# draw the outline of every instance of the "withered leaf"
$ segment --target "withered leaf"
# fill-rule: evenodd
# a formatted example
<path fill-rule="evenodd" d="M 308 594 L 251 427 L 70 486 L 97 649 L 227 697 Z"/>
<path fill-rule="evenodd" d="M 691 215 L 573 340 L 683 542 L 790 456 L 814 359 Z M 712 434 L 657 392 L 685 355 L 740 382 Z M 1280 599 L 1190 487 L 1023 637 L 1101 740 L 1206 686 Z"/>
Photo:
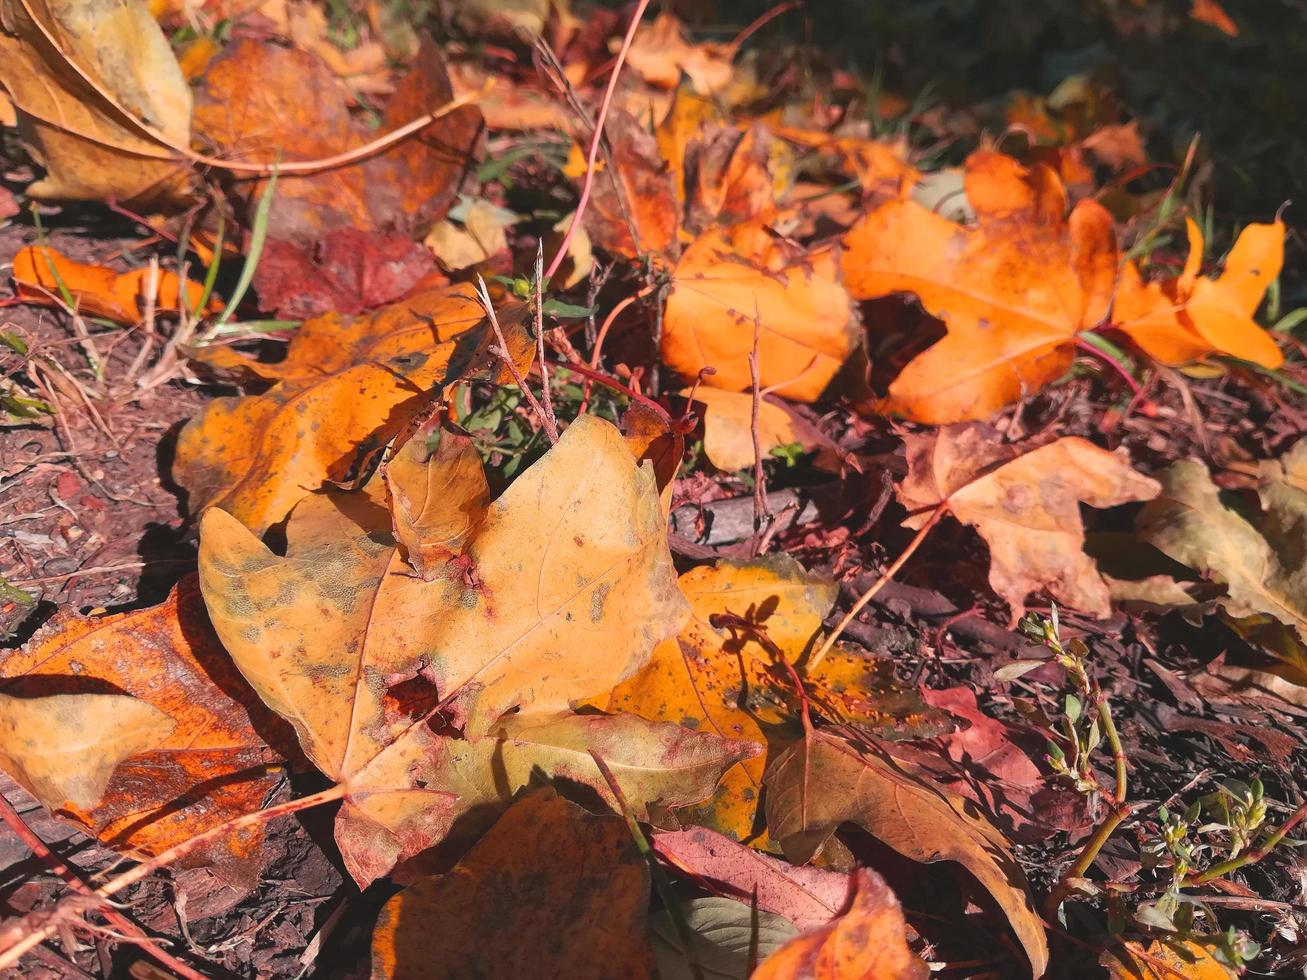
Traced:
<path fill-rule="evenodd" d="M 302 497 L 328 483 L 346 481 L 358 463 L 379 450 L 447 382 L 480 371 L 496 377 L 503 365 L 487 351 L 496 340 L 471 286 L 462 285 L 424 292 L 365 316 L 347 317 L 331 313 L 306 322 L 295 334 L 284 361 L 265 365 L 223 348 L 207 348 L 197 356 L 209 367 L 251 381 L 273 384 L 263 393 L 214 399 L 179 434 L 173 477 L 188 491 L 190 508 L 197 513 L 217 505 L 260 532 L 283 518 Z M 519 304 L 502 309 L 498 315 L 514 356 L 526 363 L 533 347 L 522 326 L 526 309 Z"/>
<path fill-rule="evenodd" d="M 363 883 L 442 838 L 473 792 L 455 763 L 461 754 L 495 749 L 476 740 L 499 736 L 497 726 L 548 722 L 580 700 L 609 689 L 642 665 L 654 644 L 678 627 L 684 612 L 666 545 L 666 528 L 652 471 L 637 466 L 618 432 L 607 423 L 585 415 L 570 426 L 560 441 L 491 504 L 442 574 L 427 582 L 408 565 L 391 532 L 391 514 L 373 493 L 331 493 L 310 497 L 296 508 L 286 528 L 287 555 L 280 558 L 228 513 L 212 508 L 201 522 L 200 578 L 216 626 L 234 660 L 262 698 L 293 724 L 306 753 L 322 771 L 345 786 L 348 796 L 337 822 L 337 837 L 352 873 Z M 451 512 L 464 511 L 482 490 L 474 481 L 454 481 L 442 499 Z M 718 774 L 741 756 L 738 747 L 719 743 Z M 462 732 L 460 740 L 437 734 L 435 724 Z M 512 722 L 499 720 L 513 708 L 520 712 Z M 448 457 L 435 456 L 433 466 L 449 466 Z"/>
<path fill-rule="evenodd" d="M 926 863 L 944 860 L 958 862 L 975 876 L 1000 906 L 1025 950 L 1035 976 L 1042 975 L 1049 961 L 1047 940 L 1024 875 L 1003 836 L 976 812 L 973 804 L 907 771 L 867 738 L 851 739 L 829 729 L 816 730 L 791 748 L 768 769 L 766 805 L 768 828 L 789 859 L 801 864 L 813 859 L 842 822 L 852 822 L 906 857 Z"/>

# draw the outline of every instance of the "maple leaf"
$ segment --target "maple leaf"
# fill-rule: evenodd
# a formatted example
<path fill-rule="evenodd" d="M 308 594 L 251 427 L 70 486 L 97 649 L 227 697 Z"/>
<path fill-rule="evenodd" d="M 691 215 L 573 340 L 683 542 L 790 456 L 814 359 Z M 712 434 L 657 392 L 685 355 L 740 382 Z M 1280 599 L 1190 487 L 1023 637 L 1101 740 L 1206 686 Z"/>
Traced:
<path fill-rule="evenodd" d="M 989 546 L 991 559 L 989 578 L 992 589 L 1010 605 L 1013 623 L 1021 616 L 1028 593 L 1045 589 L 1060 602 L 1104 619 L 1110 612 L 1110 593 L 1093 560 L 1083 553 L 1084 531 L 1079 504 L 1103 507 L 1156 497 L 1160 484 L 1133 471 L 1124 451 L 1108 452 L 1079 437 L 1065 437 L 1035 448 L 1002 444 L 997 432 L 988 426 L 973 423 L 951 426 L 930 434 L 907 434 L 905 440 L 909 472 L 896 494 L 910 513 L 945 505 L 956 519 L 975 528 Z M 920 528 L 930 517 L 919 513 L 905 521 L 905 526 Z"/>
<path fill-rule="evenodd" d="M 1190 252 L 1181 275 L 1161 282 L 1144 282 L 1134 262 L 1125 265 L 1113 310 L 1114 327 L 1124 333 L 1151 357 L 1164 364 L 1179 365 L 1216 354 L 1238 357 L 1272 370 L 1281 366 L 1285 358 L 1271 336 L 1252 319 L 1268 287 L 1279 275 L 1283 263 L 1284 223 L 1250 224 L 1241 233 L 1227 257 L 1222 274 L 1217 278 L 1199 277 L 1204 245 L 1201 229 L 1191 217 L 1186 219 Z"/>
<path fill-rule="evenodd" d="M 372 938 L 372 977 L 379 979 L 425 974 L 435 963 L 446 976 L 602 976 L 647 977 L 653 974 L 652 956 L 645 930 L 650 880 L 648 866 L 635 847 L 624 820 L 614 815 L 594 815 L 546 790 L 527 796 L 511 807 L 450 873 L 420 880 L 389 900 L 381 912 Z"/>
<path fill-rule="evenodd" d="M 504 369 L 487 348 L 497 341 L 471 286 L 462 285 L 418 294 L 366 316 L 350 317 L 328 314 L 303 323 L 292 339 L 284 361 L 265 365 L 223 348 L 206 348 L 197 356 L 208 368 L 273 386 L 260 394 L 213 399 L 180 433 L 173 470 L 176 481 L 187 490 L 193 512 L 219 505 L 259 532 L 282 519 L 303 496 L 329 482 L 344 482 L 360 461 L 377 452 L 445 383 L 480 371 L 495 376 Z M 526 307 L 515 303 L 498 312 L 513 357 L 528 364 L 533 346 L 523 327 Z"/>
<path fill-rule="evenodd" d="M 294 743 L 284 725 L 259 703 L 230 661 L 208 621 L 195 577 L 182 581 L 164 603 L 148 609 L 102 617 L 59 619 L 39 632 L 22 651 L 10 652 L 0 662 L 0 695 L 9 701 L 30 697 L 29 705 L 52 699 L 38 696 L 58 690 L 71 699 L 115 698 L 124 704 L 107 723 L 126 730 L 140 723 L 148 737 L 134 753 L 117 749 L 85 719 L 51 740 L 51 748 L 81 746 L 109 770 L 95 775 L 95 784 L 65 805 L 44 793 L 42 801 L 71 818 L 107 844 L 134 855 L 153 855 L 231 818 L 259 809 L 282 780 L 278 764 Z M 207 856 L 231 870 L 254 864 L 260 856 L 264 834 L 257 828 L 233 836 L 208 849 Z"/>
<path fill-rule="evenodd" d="M 474 163 L 481 127 L 481 114 L 472 106 L 462 106 L 424 127 L 419 133 L 361 162 L 306 174 L 285 172 L 278 177 L 267 221 L 268 240 L 288 242 L 309 251 L 330 231 L 347 226 L 366 231 L 398 231 L 417 239 L 423 237 L 454 201 L 462 177 Z M 230 43 L 209 66 L 195 93 L 194 136 L 251 162 L 268 164 L 328 158 L 369 142 L 376 137 L 349 113 L 349 91 L 317 54 L 247 38 Z M 381 133 L 400 127 L 452 100 L 452 91 L 441 52 L 429 38 L 423 40 L 412 71 L 400 81 L 382 116 Z M 250 207 L 266 192 L 268 179 L 240 181 L 233 193 Z M 315 92 L 313 100 L 302 99 L 305 91 Z"/>
<path fill-rule="evenodd" d="M 758 750 L 747 744 L 627 716 L 560 716 L 573 704 L 608 690 L 642 666 L 654 644 L 679 626 L 685 610 L 666 546 L 666 526 L 652 467 L 638 466 L 615 428 L 585 415 L 475 521 L 439 520 L 421 501 L 436 503 L 452 515 L 469 514 L 487 497 L 484 481 L 466 478 L 467 466 L 451 464 L 451 454 L 476 454 L 466 440 L 430 456 L 431 466 L 458 470 L 433 502 L 427 474 L 388 470 L 401 487 L 409 519 L 400 520 L 402 546 L 391 535 L 392 520 L 375 482 L 365 493 L 329 493 L 308 498 L 295 509 L 286 527 L 287 556 L 278 557 L 232 516 L 213 508 L 201 522 L 200 578 L 215 625 L 236 664 L 262 698 L 294 726 L 308 758 L 346 790 L 336 832 L 348 869 L 362 885 L 445 837 L 455 819 L 476 805 L 504 803 L 537 772 L 557 774 L 609 795 L 588 748 L 611 755 L 611 766 L 632 807 L 675 808 L 708 796 L 722 772 Z M 421 534 L 430 529 L 458 556 L 428 582 L 404 557 L 419 550 L 430 576 L 436 551 L 421 548 Z"/>
<path fill-rule="evenodd" d="M 151 284 L 151 269 L 142 267 L 121 274 L 105 266 L 80 263 L 47 246 L 26 246 L 16 254 L 13 261 L 13 276 L 19 297 L 28 303 L 60 307 L 64 305 L 64 288 L 72 296 L 74 309 L 83 315 L 103 317 L 125 325 L 141 323 Z M 164 269 L 154 269 L 154 309 L 159 312 L 178 312 L 184 302 L 188 312 L 215 313 L 224 307 L 219 299 L 211 296 L 203 310 L 197 310 L 204 291 L 202 284 L 189 280 L 183 282 L 176 272 Z"/>
<path fill-rule="evenodd" d="M 931 974 L 928 965 L 912 953 L 906 941 L 908 927 L 897 898 L 882 877 L 870 868 L 859 868 L 852 874 L 848 910 L 831 922 L 793 939 L 768 957 L 751 976 L 751 980 L 791 980 L 802 977 L 824 980 L 925 980 Z"/>
<path fill-rule="evenodd" d="M 1028 884 L 1005 839 L 991 824 L 975 814 L 971 803 L 906 770 L 870 740 L 860 735 L 855 742 L 828 729 L 813 731 L 785 752 L 766 772 L 768 829 L 790 860 L 803 864 L 814 858 L 842 822 L 853 822 L 905 857 L 922 862 L 955 861 L 971 872 L 999 904 L 1026 952 L 1035 976 L 1041 976 L 1048 964 L 1047 938 L 1031 898 Z"/>
<path fill-rule="evenodd" d="M 837 251 L 830 248 L 805 251 L 772 234 L 763 220 L 709 230 L 685 250 L 673 273 L 673 285 L 665 308 L 661 353 L 666 364 L 684 376 L 694 377 L 705 367 L 715 367 L 716 373 L 704 379 L 712 386 L 741 392 L 752 385 L 748 361 L 754 346 L 755 320 L 759 336 L 758 353 L 760 385 L 797 402 L 817 399 L 857 345 L 849 297 L 840 281 Z"/>
<path fill-rule="evenodd" d="M 1260 468 L 1259 492 L 1263 513 L 1246 515 L 1225 505 L 1204 464 L 1194 460 L 1180 460 L 1159 474 L 1162 486 L 1159 496 L 1144 507 L 1137 519 L 1138 536 L 1177 561 L 1226 586 L 1227 597 L 1220 602 L 1235 616 L 1266 614 L 1296 633 L 1299 643 L 1288 645 L 1287 650 L 1293 657 L 1307 638 L 1307 559 L 1300 544 L 1307 529 L 1307 440 L 1300 440 L 1278 461 L 1265 461 Z M 1299 656 L 1298 668 L 1307 670 L 1307 656 Z"/>
<path fill-rule="evenodd" d="M 676 89 L 684 72 L 699 95 L 709 95 L 727 86 L 732 78 L 733 45 L 710 43 L 693 45 L 687 42 L 682 24 L 674 14 L 664 12 L 657 15 L 652 23 L 638 31 L 628 53 L 628 59 L 632 69 L 651 85 L 668 90 Z"/>
<path fill-rule="evenodd" d="M 1058 177 L 1046 167 L 1027 168 L 994 151 L 977 151 L 966 160 L 965 191 L 978 219 L 974 229 L 958 225 L 913 201 L 892 201 L 871 212 L 848 232 L 842 265 L 848 290 L 858 300 L 898 293 L 914 293 L 928 312 L 944 321 L 949 333 L 911 361 L 892 383 L 880 409 L 931 425 L 983 419 L 1065 374 L 1073 362 L 1075 335 L 1104 321 L 1118 271 L 1113 219 L 1099 204 L 1085 199 L 1065 217 L 1066 193 Z"/>
<path fill-rule="evenodd" d="M 1179 975 L 1191 980 L 1232 980 L 1240 974 L 1225 965 L 1214 955 L 1215 947 L 1193 939 L 1155 939 L 1146 946 L 1137 941 L 1128 941 L 1104 950 L 1098 962 L 1107 969 L 1110 980 L 1172 980 Z"/>
<path fill-rule="evenodd" d="M 106 6 L 67 0 L 5 0 L 0 38 L 0 81 L 17 111 L 19 129 L 33 156 L 48 171 L 45 178 L 31 184 L 25 192 L 34 199 L 117 200 L 137 208 L 172 205 L 189 198 L 194 174 L 172 149 L 189 147 L 192 95 L 165 36 L 143 1 L 129 0 Z"/>

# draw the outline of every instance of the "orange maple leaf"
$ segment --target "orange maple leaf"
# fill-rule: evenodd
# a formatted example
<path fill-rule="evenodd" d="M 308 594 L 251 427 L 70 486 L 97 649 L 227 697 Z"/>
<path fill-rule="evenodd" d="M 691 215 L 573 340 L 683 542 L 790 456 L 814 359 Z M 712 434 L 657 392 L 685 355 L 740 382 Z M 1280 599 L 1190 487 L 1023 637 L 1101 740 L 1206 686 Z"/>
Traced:
<path fill-rule="evenodd" d="M 891 201 L 866 216 L 848 232 L 843 267 L 846 286 L 856 299 L 870 299 L 894 293 L 914 293 L 928 312 L 947 323 L 948 336 L 911 361 L 892 384 L 881 408 L 921 422 L 936 424 L 986 419 L 995 411 L 1065 374 L 1072 362 L 1076 335 L 1105 319 L 1116 278 L 1118 257 L 1113 221 L 1108 212 L 1094 201 L 1082 201 L 1066 217 L 1067 193 L 1054 171 L 1040 165 L 1029 169 L 999 153 L 981 149 L 967 158 L 964 189 L 978 219 L 975 228 L 963 227 L 912 201 Z"/>

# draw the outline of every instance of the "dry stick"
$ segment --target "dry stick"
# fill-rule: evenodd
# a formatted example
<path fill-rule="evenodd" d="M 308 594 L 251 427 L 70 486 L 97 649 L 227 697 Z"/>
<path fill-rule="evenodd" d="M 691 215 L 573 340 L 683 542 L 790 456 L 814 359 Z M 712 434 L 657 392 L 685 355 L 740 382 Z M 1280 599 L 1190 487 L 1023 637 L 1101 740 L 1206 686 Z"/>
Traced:
<path fill-rule="evenodd" d="M 557 421 L 552 404 L 548 368 L 546 361 L 543 316 L 543 307 L 544 303 L 542 270 L 543 264 L 543 241 L 538 239 L 535 265 L 534 316 L 537 349 L 536 353 L 539 361 L 542 386 L 543 413 L 548 423 L 548 430 L 553 432 L 555 442 L 558 430 Z"/>
<path fill-rule="evenodd" d="M 807 664 L 805 670 L 812 671 L 825 657 L 844 631 L 866 605 L 894 576 L 921 545 L 928 533 L 949 509 L 948 501 L 943 501 L 934 508 L 925 522 L 900 555 L 870 587 L 858 598 L 845 616 L 830 633 L 822 645 Z"/>
<path fill-rule="evenodd" d="M 106 899 L 193 852 L 200 847 L 236 831 L 343 798 L 346 792 L 345 784 L 338 784 L 323 791 L 231 819 L 166 850 L 107 882 L 88 896 L 76 895 L 63 899 L 51 909 L 29 914 L 22 919 L 7 925 L 6 929 L 27 933 L 24 937 L 0 951 L 0 971 L 13 965 L 28 951 L 56 933 L 60 925 L 76 907 L 84 907 L 89 899 Z"/>
<path fill-rule="evenodd" d="M 757 557 L 762 548 L 765 530 L 769 528 L 772 517 L 766 491 L 766 480 L 762 457 L 759 423 L 761 400 L 759 361 L 759 351 L 761 331 L 760 315 L 755 295 L 755 311 L 752 349 L 748 358 L 751 381 L 751 435 L 754 454 L 754 485 L 753 490 L 754 512 L 754 536 L 752 548 L 753 557 Z"/>
<path fill-rule="evenodd" d="M 1043 912 L 1045 919 L 1054 919 L 1060 906 L 1073 889 L 1072 880 L 1083 877 L 1111 836 L 1134 811 L 1134 806 L 1127 802 L 1128 780 L 1125 754 L 1111 712 L 1108 700 L 1097 681 L 1091 681 L 1091 699 L 1101 721 L 1104 736 L 1111 750 L 1114 764 L 1115 785 L 1109 814 L 1082 848 L 1074 864 L 1062 875 L 1044 903 Z"/>
<path fill-rule="evenodd" d="M 588 153 L 586 174 L 577 206 L 567 230 L 547 270 L 545 278 L 551 278 L 562 263 L 588 204 L 595 174 L 595 167 L 604 125 L 617 81 L 639 25 L 648 6 L 650 0 L 639 0 L 618 54 L 606 89 L 601 101 Z"/>
<path fill-rule="evenodd" d="M 507 342 L 500 326 L 494 306 L 491 300 L 483 276 L 477 274 L 478 297 L 486 313 L 499 346 L 490 348 L 490 352 L 502 360 L 533 411 L 539 419 L 552 445 L 558 442 L 559 435 L 556 424 L 531 391 L 508 350 Z"/>
<path fill-rule="evenodd" d="M 0 817 L 29 849 L 46 864 L 50 871 L 60 877 L 75 891 L 85 896 L 92 893 L 78 871 L 54 854 L 37 834 L 32 830 L 4 796 L 0 793 Z M 140 927 L 113 908 L 104 908 L 100 912 L 107 920 L 128 935 L 144 951 L 170 970 L 187 980 L 205 980 L 205 976 L 174 957 L 159 947 L 153 939 Z"/>

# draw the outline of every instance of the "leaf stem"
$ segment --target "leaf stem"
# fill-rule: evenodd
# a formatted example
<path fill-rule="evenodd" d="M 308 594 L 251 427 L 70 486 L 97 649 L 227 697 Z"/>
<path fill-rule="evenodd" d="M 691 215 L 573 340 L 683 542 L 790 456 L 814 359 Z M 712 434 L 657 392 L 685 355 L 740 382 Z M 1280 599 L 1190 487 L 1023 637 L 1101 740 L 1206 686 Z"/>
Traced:
<path fill-rule="evenodd" d="M 805 670 L 810 672 L 818 666 L 845 630 L 867 604 L 894 576 L 921 545 L 928 533 L 949 509 L 948 501 L 942 501 L 937 505 L 914 537 L 899 556 L 885 571 L 858 599 L 837 626 L 829 633 L 824 642 L 805 666 Z"/>

